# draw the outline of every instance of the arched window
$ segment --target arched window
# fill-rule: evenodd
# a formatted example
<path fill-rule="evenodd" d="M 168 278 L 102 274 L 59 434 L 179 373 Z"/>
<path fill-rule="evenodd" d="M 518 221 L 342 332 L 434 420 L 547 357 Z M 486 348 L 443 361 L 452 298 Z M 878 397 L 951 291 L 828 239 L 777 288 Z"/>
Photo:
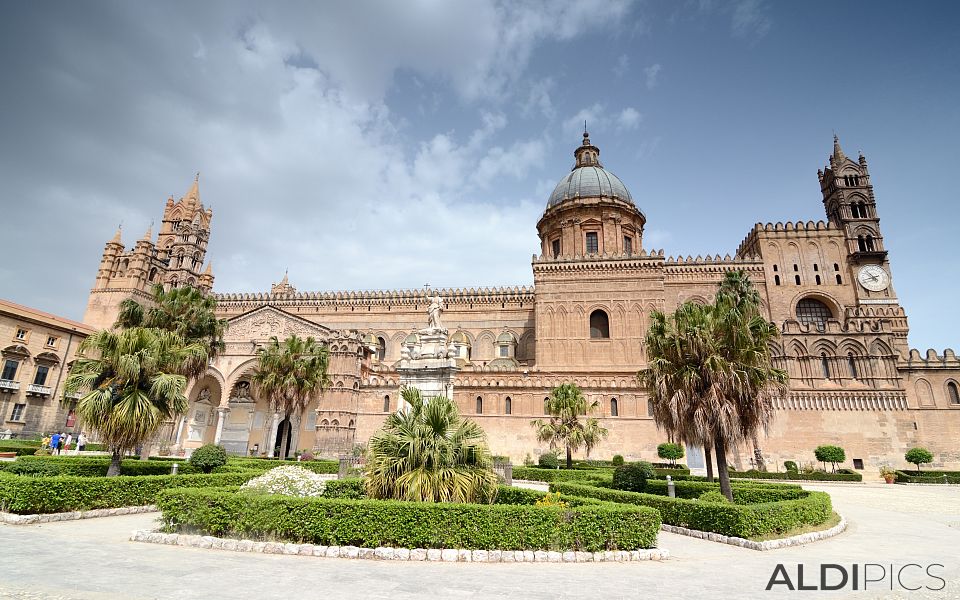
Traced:
<path fill-rule="evenodd" d="M 157 273 L 157 269 L 155 268 L 151 268 L 149 272 L 148 281 L 153 283 L 156 279 Z"/>
<path fill-rule="evenodd" d="M 830 379 L 830 369 L 829 360 L 825 353 L 821 353 L 821 365 L 824 379 Z"/>
<path fill-rule="evenodd" d="M 863 235 L 859 235 L 857 239 L 858 239 L 858 250 L 862 252 L 867 250 L 866 249 L 866 245 L 865 240 Z"/>
<path fill-rule="evenodd" d="M 798 321 L 804 324 L 814 324 L 821 332 L 825 327 L 827 320 L 833 318 L 832 312 L 828 306 L 819 300 L 811 298 L 802 298 L 797 305 L 797 317 Z"/>
<path fill-rule="evenodd" d="M 549 413 L 549 408 L 548 410 L 549 402 L 549 397 L 545 397 L 543 401 L 543 413 L 546 415 L 550 414 Z"/>
<path fill-rule="evenodd" d="M 955 382 L 947 382 L 947 388 L 950 404 L 960 404 L 960 390 Z"/>
<path fill-rule="evenodd" d="M 609 338 L 609 319 L 607 313 L 599 309 L 592 312 L 590 316 L 590 337 L 594 339 Z"/>
<path fill-rule="evenodd" d="M 504 406 L 505 414 L 509 414 L 508 415 L 512 414 L 512 401 L 510 397 L 509 396 L 505 398 Z"/>
<path fill-rule="evenodd" d="M 780 277 L 779 275 L 775 275 L 774 280 L 775 280 L 775 284 L 776 286 L 780 286 L 781 284 Z"/>
<path fill-rule="evenodd" d="M 386 340 L 382 337 L 378 337 L 377 340 L 378 346 L 377 353 L 377 357 L 378 361 L 382 362 L 385 360 L 386 348 Z"/>
<path fill-rule="evenodd" d="M 874 251 L 875 249 L 874 243 L 874 239 L 872 235 L 867 235 L 866 238 L 866 249 L 869 251 Z"/>
<path fill-rule="evenodd" d="M 476 399 L 476 414 L 482 414 L 483 412 L 483 402 L 482 397 L 478 396 Z"/>
<path fill-rule="evenodd" d="M 647 408 L 648 416 L 653 416 L 653 401 L 648 399 L 647 402 Z"/>
<path fill-rule="evenodd" d="M 618 416 L 618 402 L 616 398 L 612 398 L 610 401 L 610 415 L 614 417 Z"/>
<path fill-rule="evenodd" d="M 848 365 L 850 376 L 854 379 L 858 379 L 858 373 L 857 368 L 856 361 L 852 353 L 848 353 L 847 358 Z"/>
<path fill-rule="evenodd" d="M 390 397 L 389 395 L 385 395 L 383 399 L 383 412 L 386 413 L 390 412 Z"/>

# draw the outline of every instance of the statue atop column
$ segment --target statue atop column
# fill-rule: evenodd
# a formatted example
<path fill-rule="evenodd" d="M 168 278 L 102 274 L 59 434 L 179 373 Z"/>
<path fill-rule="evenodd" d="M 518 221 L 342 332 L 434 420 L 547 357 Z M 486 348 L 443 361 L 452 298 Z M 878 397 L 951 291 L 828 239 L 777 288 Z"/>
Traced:
<path fill-rule="evenodd" d="M 441 316 L 443 309 L 443 300 L 437 293 L 431 300 L 428 310 L 428 325 L 427 330 L 432 330 L 436 332 L 446 332 L 442 325 Z"/>

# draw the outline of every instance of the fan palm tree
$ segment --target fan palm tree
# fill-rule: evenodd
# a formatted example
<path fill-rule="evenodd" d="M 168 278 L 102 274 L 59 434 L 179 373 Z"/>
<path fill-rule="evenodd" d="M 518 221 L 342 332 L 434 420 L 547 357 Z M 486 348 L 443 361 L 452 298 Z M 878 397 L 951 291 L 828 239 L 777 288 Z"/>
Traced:
<path fill-rule="evenodd" d="M 382 429 L 372 436 L 368 445 L 366 479 L 367 494 L 373 498 L 434 502 L 494 502 L 498 480 L 492 468 L 492 460 L 482 428 L 474 422 L 461 417 L 455 404 L 443 395 L 425 400 L 417 388 L 404 388 L 400 394 L 409 408 L 389 415 Z"/>
<path fill-rule="evenodd" d="M 772 367 L 769 344 L 779 335 L 778 329 L 761 316 L 759 295 L 743 272 L 727 273 L 712 306 L 687 303 L 680 306 L 671 317 L 655 312 L 647 335 L 648 365 L 637 377 L 649 391 L 658 427 L 674 432 L 682 441 L 714 447 L 722 493 L 732 501 L 726 458 L 728 450 L 766 431 L 773 417 L 773 400 L 786 392 L 787 372 Z"/>
<path fill-rule="evenodd" d="M 535 429 L 538 441 L 548 443 L 551 449 L 564 447 L 566 451 L 566 464 L 568 469 L 572 467 L 572 453 L 583 447 L 589 452 L 609 433 L 607 429 L 601 426 L 596 418 L 588 417 L 581 421 L 580 417 L 595 409 L 600 405 L 597 401 L 589 403 L 578 386 L 574 384 L 563 384 L 553 389 L 546 403 L 546 412 L 551 416 L 547 422 L 539 419 L 530 422 Z"/>
<path fill-rule="evenodd" d="M 311 337 L 302 338 L 292 334 L 282 342 L 275 336 L 263 347 L 257 350 L 258 365 L 252 376 L 252 381 L 274 409 L 274 419 L 268 444 L 273 458 L 276 438 L 281 413 L 285 419 L 295 414 L 302 421 L 303 414 L 310 402 L 327 388 L 330 382 L 328 375 L 329 355 L 327 347 Z M 300 427 L 289 427 L 284 429 L 279 448 L 286 448 L 288 438 L 292 433 L 298 438 Z M 296 446 L 298 439 L 292 439 L 291 445 Z"/>
<path fill-rule="evenodd" d="M 107 476 L 119 475 L 121 457 L 125 452 L 149 440 L 165 421 L 186 410 L 187 402 L 184 393 L 188 380 L 182 373 L 207 362 L 207 347 L 201 343 L 185 343 L 179 334 L 159 329 L 135 327 L 127 329 L 99 331 L 84 340 L 79 347 L 79 357 L 74 363 L 65 384 L 66 394 L 82 393 L 75 409 L 81 420 L 97 432 L 101 440 L 110 448 L 112 458 Z"/>
<path fill-rule="evenodd" d="M 188 343 L 202 340 L 208 347 L 208 356 L 212 361 L 224 348 L 223 336 L 227 327 L 227 321 L 216 317 L 216 298 L 194 287 L 186 286 L 166 290 L 159 284 L 153 287 L 153 302 L 151 306 L 145 307 L 134 299 L 127 299 L 121 302 L 115 328 L 144 327 L 163 329 L 177 333 Z M 207 365 L 203 364 L 184 374 L 190 377 L 199 377 L 206 369 Z"/>

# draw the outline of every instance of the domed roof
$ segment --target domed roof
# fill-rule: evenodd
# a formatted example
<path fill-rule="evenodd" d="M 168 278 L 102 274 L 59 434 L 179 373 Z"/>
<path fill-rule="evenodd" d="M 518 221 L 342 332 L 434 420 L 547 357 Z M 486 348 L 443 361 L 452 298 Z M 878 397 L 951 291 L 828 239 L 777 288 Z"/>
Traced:
<path fill-rule="evenodd" d="M 503 331 L 497 338 L 496 343 L 513 343 L 517 340 L 512 333 L 508 331 Z"/>
<path fill-rule="evenodd" d="M 603 168 L 599 160 L 599 149 L 591 143 L 588 132 L 584 131 L 582 145 L 574 151 L 576 163 L 571 172 L 558 182 L 548 201 L 547 208 L 555 206 L 567 200 L 586 197 L 604 197 L 617 199 L 633 205 L 632 196 L 623 183 L 617 176 Z"/>
<path fill-rule="evenodd" d="M 584 197 L 612 197 L 633 204 L 632 196 L 623 183 L 616 175 L 599 166 L 584 166 L 575 168 L 558 183 L 550 197 L 547 205 L 548 209 L 567 200 Z"/>

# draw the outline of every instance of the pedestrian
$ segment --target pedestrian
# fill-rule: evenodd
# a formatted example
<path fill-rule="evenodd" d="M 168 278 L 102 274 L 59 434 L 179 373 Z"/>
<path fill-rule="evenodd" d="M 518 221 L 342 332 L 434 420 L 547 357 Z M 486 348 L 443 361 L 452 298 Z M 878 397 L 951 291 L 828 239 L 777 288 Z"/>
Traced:
<path fill-rule="evenodd" d="M 49 447 L 52 453 L 56 453 L 60 437 L 60 433 L 54 433 L 51 438 L 50 442 Z"/>
<path fill-rule="evenodd" d="M 87 439 L 84 433 L 81 431 L 78 437 L 77 442 L 77 454 L 83 451 L 87 443 Z"/>
<path fill-rule="evenodd" d="M 66 440 L 66 436 L 62 431 L 59 435 L 59 438 L 56 451 L 57 454 L 60 455 L 63 449 Z"/>
<path fill-rule="evenodd" d="M 69 452 L 71 444 L 72 444 L 73 440 L 73 434 L 68 432 L 64 446 L 64 449 Z"/>
<path fill-rule="evenodd" d="M 42 447 L 47 448 L 49 448 L 51 444 L 52 439 L 52 435 L 46 434 L 45 435 L 42 442 Z"/>

